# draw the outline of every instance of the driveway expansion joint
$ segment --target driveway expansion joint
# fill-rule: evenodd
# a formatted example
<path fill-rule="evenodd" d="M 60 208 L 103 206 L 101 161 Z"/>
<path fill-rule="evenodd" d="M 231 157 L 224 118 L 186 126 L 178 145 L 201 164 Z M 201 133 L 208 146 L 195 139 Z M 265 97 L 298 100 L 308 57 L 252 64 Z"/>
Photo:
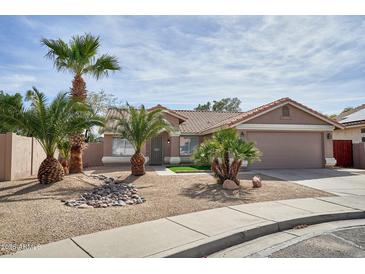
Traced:
<path fill-rule="evenodd" d="M 194 229 L 190 227 L 184 225 L 171 219 L 169 218 L 171 217 L 166 217 L 165 219 L 176 224 L 185 228 L 193 231 L 202 235 L 206 237 L 209 237 L 209 235 L 205 234 L 204 233 Z"/>
<path fill-rule="evenodd" d="M 94 258 L 90 253 L 75 241 L 73 240 L 75 239 L 71 238 L 69 239 L 79 248 L 89 256 L 91 257 L 89 258 Z"/>

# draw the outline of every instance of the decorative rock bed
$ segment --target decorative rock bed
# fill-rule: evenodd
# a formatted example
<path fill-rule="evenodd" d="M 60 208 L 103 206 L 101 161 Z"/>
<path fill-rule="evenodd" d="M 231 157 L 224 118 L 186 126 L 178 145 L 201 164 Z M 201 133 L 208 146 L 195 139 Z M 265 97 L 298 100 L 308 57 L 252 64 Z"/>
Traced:
<path fill-rule="evenodd" d="M 132 183 L 126 183 L 122 180 L 115 179 L 112 177 L 107 177 L 103 175 L 91 175 L 90 177 L 103 181 L 105 183 L 101 186 L 97 187 L 92 190 L 88 192 L 83 193 L 79 199 L 63 201 L 65 205 L 72 207 L 81 208 L 104 208 L 112 206 L 123 206 L 130 205 L 141 204 L 146 201 L 144 198 L 138 195 L 137 190 Z"/>

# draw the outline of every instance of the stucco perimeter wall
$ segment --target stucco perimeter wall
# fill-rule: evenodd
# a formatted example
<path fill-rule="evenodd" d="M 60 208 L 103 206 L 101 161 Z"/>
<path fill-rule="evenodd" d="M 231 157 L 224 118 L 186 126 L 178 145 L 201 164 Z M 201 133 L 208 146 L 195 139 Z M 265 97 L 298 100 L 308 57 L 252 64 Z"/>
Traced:
<path fill-rule="evenodd" d="M 0 134 L 0 181 L 10 180 L 14 180 L 28 177 L 36 175 L 39 167 L 41 163 L 45 158 L 45 154 L 42 148 L 36 139 L 29 137 L 19 136 L 13 133 L 9 133 L 5 134 Z"/>
<path fill-rule="evenodd" d="M 4 181 L 6 177 L 6 169 L 7 171 L 6 165 L 9 160 L 7 159 L 6 146 L 7 148 L 6 139 L 6 134 L 0 134 L 0 181 Z"/>
<path fill-rule="evenodd" d="M 353 144 L 353 163 L 355 168 L 358 168 L 365 169 L 365 143 L 359 143 L 357 144 Z"/>
<path fill-rule="evenodd" d="M 97 142 L 95 143 L 88 143 L 88 144 L 87 148 L 83 151 L 83 166 L 86 167 L 95 166 L 99 166 L 103 165 L 102 160 L 103 155 L 104 151 L 104 147 L 103 142 Z"/>
<path fill-rule="evenodd" d="M 333 139 L 336 140 L 352 140 L 352 141 L 354 144 L 361 143 L 361 128 L 365 128 L 364 124 L 362 127 L 347 128 L 343 129 L 338 129 L 333 132 Z"/>

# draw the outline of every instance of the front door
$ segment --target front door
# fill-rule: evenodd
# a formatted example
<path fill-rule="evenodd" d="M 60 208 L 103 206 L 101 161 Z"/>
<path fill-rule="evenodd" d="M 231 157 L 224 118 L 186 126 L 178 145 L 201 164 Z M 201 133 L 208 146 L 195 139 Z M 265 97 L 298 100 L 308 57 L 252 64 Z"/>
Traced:
<path fill-rule="evenodd" d="M 162 148 L 162 136 L 160 135 L 152 138 L 151 139 L 151 155 L 150 164 L 153 165 L 162 165 L 163 161 Z"/>

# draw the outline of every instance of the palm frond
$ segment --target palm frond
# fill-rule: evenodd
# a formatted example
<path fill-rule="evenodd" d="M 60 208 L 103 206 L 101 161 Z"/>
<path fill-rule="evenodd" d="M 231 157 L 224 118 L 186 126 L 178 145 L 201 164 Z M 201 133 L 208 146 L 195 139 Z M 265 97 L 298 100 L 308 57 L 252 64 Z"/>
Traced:
<path fill-rule="evenodd" d="M 121 69 L 119 65 L 118 60 L 115 56 L 112 56 L 104 54 L 95 60 L 95 62 L 84 68 L 83 72 L 92 74 L 96 79 L 98 79 L 105 76 L 108 76 L 110 70 L 111 71 L 116 71 Z"/>
<path fill-rule="evenodd" d="M 140 151 L 144 143 L 149 139 L 159 134 L 164 131 L 169 132 L 173 128 L 169 122 L 163 118 L 162 113 L 160 110 L 147 111 L 143 105 L 138 109 L 132 106 L 128 105 L 126 110 L 120 110 L 117 117 L 112 118 L 115 123 L 111 130 L 123 138 L 127 139 L 133 146 L 136 151 Z"/>
<path fill-rule="evenodd" d="M 27 109 L 23 106 L 17 107 L 17 111 L 0 112 L 0 122 L 7 121 L 15 124 L 20 128 L 28 132 L 32 136 L 37 139 L 48 156 L 53 156 L 58 145 L 67 140 L 71 135 L 82 131 L 95 125 L 102 126 L 104 121 L 101 117 L 95 115 L 90 111 L 90 107 L 84 103 L 69 98 L 66 93 L 59 93 L 56 97 L 49 105 L 44 94 L 33 87 L 33 90 L 28 92 L 28 98 L 31 102 L 31 106 Z M 6 109 L 14 110 L 15 106 L 10 103 L 6 105 Z"/>
<path fill-rule="evenodd" d="M 109 71 L 121 70 L 116 57 L 104 54 L 97 58 L 98 50 L 100 46 L 100 39 L 98 36 L 94 36 L 90 34 L 85 34 L 83 35 L 79 35 L 73 36 L 68 44 L 60 39 L 55 40 L 51 39 L 42 39 L 41 43 L 50 49 L 45 56 L 54 61 L 54 65 L 59 71 L 63 70 L 67 70 L 80 75 L 85 74 L 90 74 L 98 79 L 103 76 L 108 76 Z"/>

